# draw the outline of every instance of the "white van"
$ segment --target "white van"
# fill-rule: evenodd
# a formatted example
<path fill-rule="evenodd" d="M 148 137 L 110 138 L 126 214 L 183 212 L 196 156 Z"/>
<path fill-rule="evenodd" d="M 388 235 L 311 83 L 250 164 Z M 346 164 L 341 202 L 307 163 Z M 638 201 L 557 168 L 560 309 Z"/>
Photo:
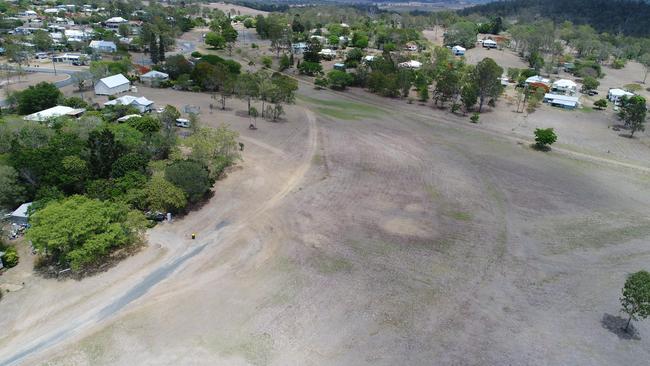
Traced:
<path fill-rule="evenodd" d="M 176 118 L 176 125 L 177 127 L 188 128 L 190 127 L 190 121 L 187 119 L 182 118 L 178 118 L 177 120 Z"/>

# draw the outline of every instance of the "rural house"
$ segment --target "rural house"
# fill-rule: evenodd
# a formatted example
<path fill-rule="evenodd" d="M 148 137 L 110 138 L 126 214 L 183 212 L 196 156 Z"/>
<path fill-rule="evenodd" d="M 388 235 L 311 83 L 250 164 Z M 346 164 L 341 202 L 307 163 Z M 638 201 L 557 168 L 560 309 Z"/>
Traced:
<path fill-rule="evenodd" d="M 137 109 L 141 113 L 149 112 L 153 109 L 154 102 L 144 97 L 138 97 L 126 95 L 104 103 L 104 106 L 118 105 L 122 105 L 131 106 Z"/>

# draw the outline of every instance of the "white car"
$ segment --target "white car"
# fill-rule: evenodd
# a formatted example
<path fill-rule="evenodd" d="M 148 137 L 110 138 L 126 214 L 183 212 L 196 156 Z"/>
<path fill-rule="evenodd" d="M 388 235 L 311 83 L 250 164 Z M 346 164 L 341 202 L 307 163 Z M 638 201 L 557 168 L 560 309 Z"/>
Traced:
<path fill-rule="evenodd" d="M 178 118 L 177 120 L 176 118 L 176 126 L 178 127 L 185 128 L 189 128 L 190 126 L 190 121 L 187 119 L 182 118 Z"/>

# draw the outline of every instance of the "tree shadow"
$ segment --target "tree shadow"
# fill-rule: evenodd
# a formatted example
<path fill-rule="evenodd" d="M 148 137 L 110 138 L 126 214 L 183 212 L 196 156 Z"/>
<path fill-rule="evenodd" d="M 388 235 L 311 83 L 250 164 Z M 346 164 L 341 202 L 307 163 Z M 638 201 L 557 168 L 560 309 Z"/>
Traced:
<path fill-rule="evenodd" d="M 641 339 L 636 328 L 631 323 L 627 331 L 625 329 L 628 320 L 619 316 L 615 316 L 607 313 L 606 312 L 601 320 L 601 324 L 604 328 L 617 335 L 619 339 L 628 340 L 639 340 Z"/>

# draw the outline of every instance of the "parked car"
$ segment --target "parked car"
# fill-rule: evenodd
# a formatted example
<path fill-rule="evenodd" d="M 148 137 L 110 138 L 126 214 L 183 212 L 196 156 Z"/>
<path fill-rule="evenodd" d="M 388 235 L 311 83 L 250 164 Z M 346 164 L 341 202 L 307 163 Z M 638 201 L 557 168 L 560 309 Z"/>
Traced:
<path fill-rule="evenodd" d="M 178 127 L 185 128 L 189 128 L 190 126 L 190 122 L 188 119 L 180 118 L 178 119 L 176 119 L 176 126 Z"/>
<path fill-rule="evenodd" d="M 587 94 L 590 96 L 594 96 L 598 94 L 598 91 L 594 90 L 589 90 Z"/>
<path fill-rule="evenodd" d="M 164 221 L 166 217 L 164 213 L 158 211 L 152 212 L 153 211 L 148 211 L 147 213 L 146 211 L 145 217 L 150 220 L 160 222 Z"/>

